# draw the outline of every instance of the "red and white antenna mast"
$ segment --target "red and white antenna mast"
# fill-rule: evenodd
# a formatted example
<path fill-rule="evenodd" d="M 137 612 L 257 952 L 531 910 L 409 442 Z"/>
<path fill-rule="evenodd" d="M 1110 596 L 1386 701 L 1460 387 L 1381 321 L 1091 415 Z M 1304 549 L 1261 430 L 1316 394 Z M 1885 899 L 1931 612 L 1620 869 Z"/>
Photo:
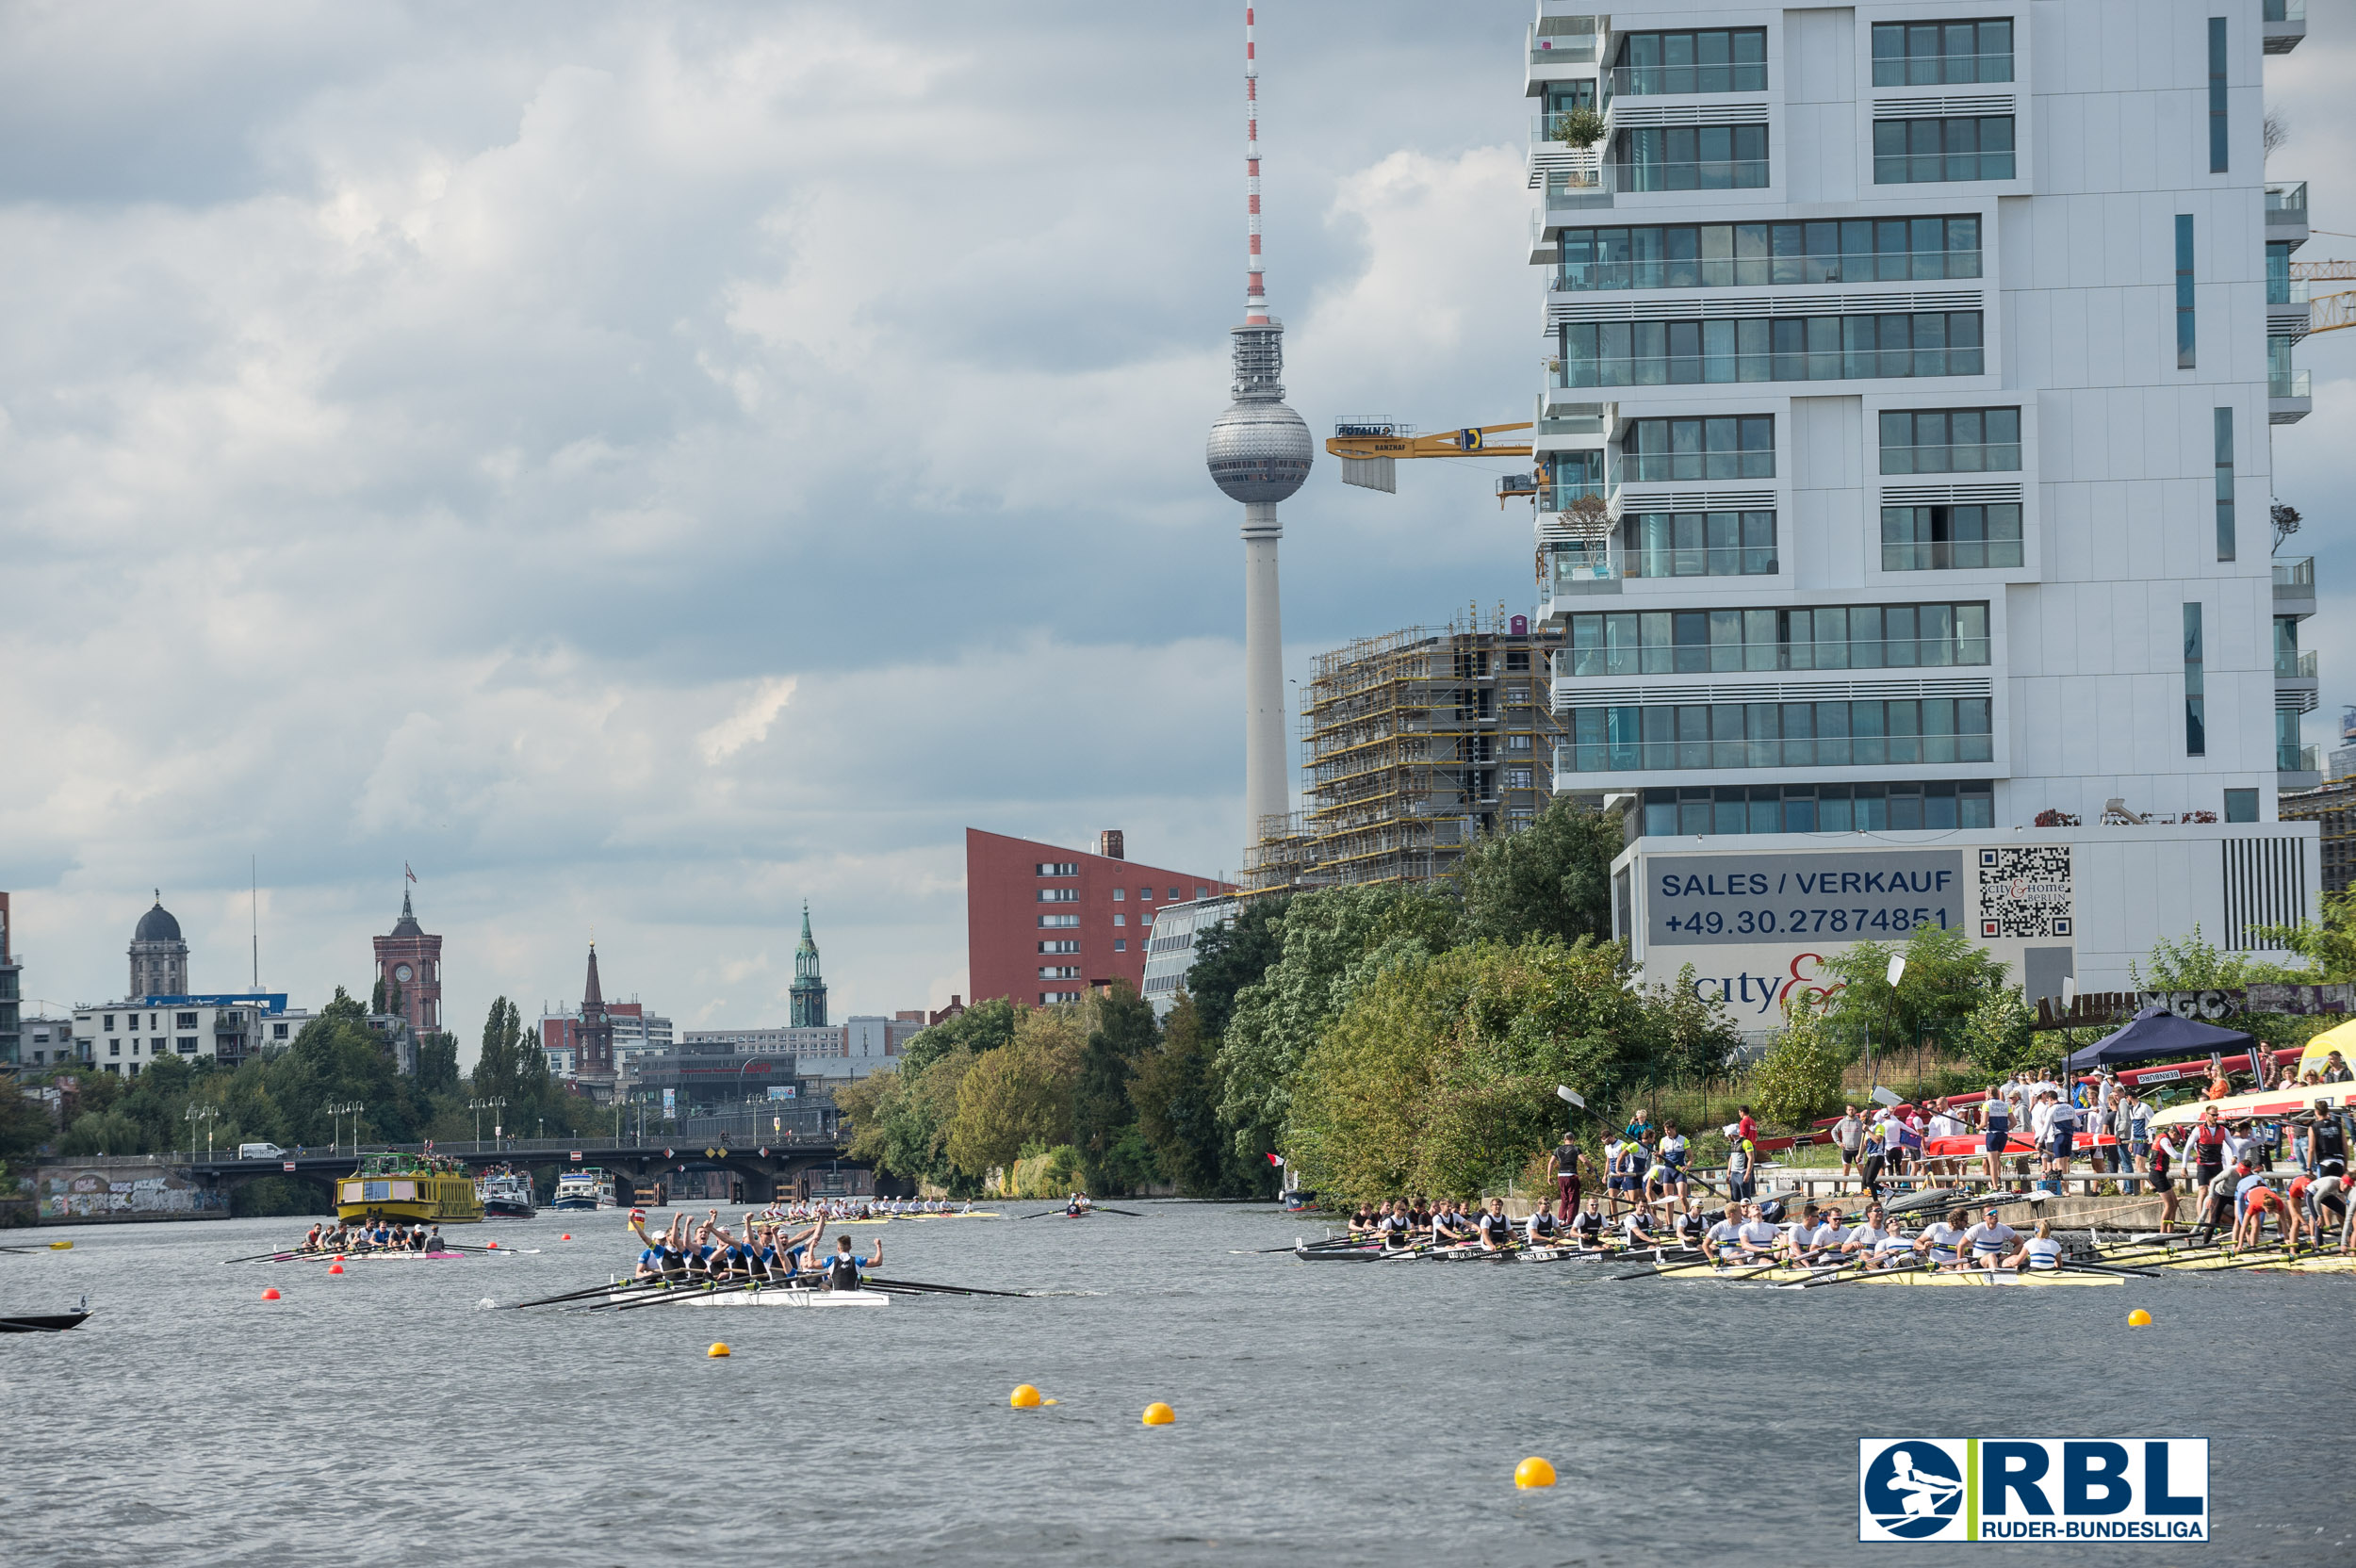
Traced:
<path fill-rule="evenodd" d="M 1257 69 L 1253 7 L 1247 5 L 1245 11 L 1245 79 L 1246 83 L 1248 246 L 1247 324 L 1263 324 L 1268 320 L 1264 284 L 1261 218 L 1261 161 L 1258 133 Z"/>

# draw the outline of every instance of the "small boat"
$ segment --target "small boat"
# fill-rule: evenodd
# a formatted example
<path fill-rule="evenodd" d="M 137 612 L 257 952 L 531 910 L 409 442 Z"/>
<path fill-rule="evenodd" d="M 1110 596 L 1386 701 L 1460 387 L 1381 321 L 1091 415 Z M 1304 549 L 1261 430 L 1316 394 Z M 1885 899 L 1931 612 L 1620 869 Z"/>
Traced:
<path fill-rule="evenodd" d="M 1428 1250 L 1388 1249 L 1374 1247 L 1318 1249 L 1296 1247 L 1295 1257 L 1303 1262 L 1384 1263 L 1389 1262 L 1421 1262 L 1552 1263 L 1582 1258 L 1625 1262 L 1643 1261 L 1646 1254 L 1630 1256 L 1605 1250 L 1586 1250 L 1575 1247 L 1515 1247 L 1500 1250 L 1484 1250 L 1476 1246 L 1468 1249 Z"/>
<path fill-rule="evenodd" d="M 614 1176 L 597 1168 L 587 1168 L 580 1170 L 564 1172 L 559 1175 L 550 1207 L 554 1210 L 567 1212 L 585 1211 L 618 1207 Z"/>
<path fill-rule="evenodd" d="M 445 1224 L 480 1222 L 484 1214 L 475 1183 L 457 1161 L 445 1156 L 398 1153 L 366 1155 L 357 1172 L 337 1182 L 336 1215 L 343 1223 L 379 1219 Z"/>
<path fill-rule="evenodd" d="M 888 1304 L 891 1297 L 878 1291 L 832 1291 L 794 1286 L 748 1289 L 740 1287 L 705 1290 L 686 1286 L 689 1296 L 678 1305 L 700 1308 L 735 1307 L 882 1307 Z M 609 1302 L 624 1305 L 651 1299 L 645 1293 L 617 1290 L 608 1294 Z"/>
<path fill-rule="evenodd" d="M 0 1317 L 0 1332 L 59 1332 L 75 1328 L 91 1316 L 85 1298 L 73 1312 L 55 1315 L 21 1315 Z"/>
<path fill-rule="evenodd" d="M 478 1194 L 486 1218 L 532 1218 L 536 1212 L 535 1195 L 530 1175 L 507 1168 L 483 1172 L 477 1180 Z"/>

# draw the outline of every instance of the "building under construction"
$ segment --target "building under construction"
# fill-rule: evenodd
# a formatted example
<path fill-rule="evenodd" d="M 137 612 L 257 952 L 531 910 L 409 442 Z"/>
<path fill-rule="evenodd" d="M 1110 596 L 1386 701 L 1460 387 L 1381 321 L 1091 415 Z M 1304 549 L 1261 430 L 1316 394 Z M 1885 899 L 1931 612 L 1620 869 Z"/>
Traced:
<path fill-rule="evenodd" d="M 1561 632 L 1532 628 L 1529 616 L 1506 616 L 1501 608 L 1484 630 L 1477 612 L 1442 631 L 1417 628 L 1358 641 L 1319 657 L 1301 697 L 1305 807 L 1278 833 L 1267 833 L 1247 856 L 1246 894 L 1347 884 L 1433 879 L 1447 874 L 1482 834 L 1514 831 L 1533 821 L 1551 796 L 1553 753 L 1560 732 L 1550 706 L 1551 655 L 1562 645 Z"/>

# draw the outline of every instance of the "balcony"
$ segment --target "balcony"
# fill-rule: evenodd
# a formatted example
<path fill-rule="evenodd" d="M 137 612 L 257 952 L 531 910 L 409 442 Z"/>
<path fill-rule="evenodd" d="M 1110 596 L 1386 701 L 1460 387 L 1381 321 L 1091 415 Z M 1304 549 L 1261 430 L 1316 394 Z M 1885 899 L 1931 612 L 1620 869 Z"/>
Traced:
<path fill-rule="evenodd" d="M 2277 681 L 2301 679 L 2312 681 L 2318 679 L 2318 654 L 2316 650 L 2278 650 L 2275 659 L 2274 671 Z"/>
<path fill-rule="evenodd" d="M 2262 37 L 2264 53 L 2271 55 L 2290 53 L 2306 36 L 2306 0 L 2262 0 Z"/>
<path fill-rule="evenodd" d="M 2311 327 L 2309 281 L 2304 279 L 2271 278 L 2267 279 L 2267 333 L 2270 337 L 2288 337 L 2295 342 L 2307 337 Z"/>
<path fill-rule="evenodd" d="M 1530 67 L 1594 67 L 1598 62 L 1600 37 L 1596 17 L 1589 16 L 1546 17 L 1530 28 L 1526 41 Z"/>
<path fill-rule="evenodd" d="M 1885 476 L 2000 472 L 2016 472 L 2021 469 L 2021 449 L 2019 443 L 1983 443 L 1906 447 L 1887 445 L 1880 447 L 1880 473 Z"/>
<path fill-rule="evenodd" d="M 2292 184 L 2269 185 L 2265 189 L 2266 237 L 2270 242 L 2288 242 L 2295 247 L 2308 238 L 2308 186 L 2302 181 Z"/>
<path fill-rule="evenodd" d="M 1604 75 L 1610 96 L 1677 96 L 1742 92 L 1764 93 L 1768 89 L 1767 63 L 1762 60 L 1664 65 L 1625 66 L 1612 69 Z"/>
<path fill-rule="evenodd" d="M 1555 599 L 1579 598 L 1600 595 L 1616 596 L 1622 592 L 1621 548 L 1616 536 L 1600 541 L 1554 543 L 1545 552 L 1547 575 L 1540 582 L 1541 592 Z"/>
<path fill-rule="evenodd" d="M 2277 746 L 2278 789 L 2283 790 L 2314 788 L 2323 782 L 2320 748 L 2314 744 L 2302 745 L 2284 743 Z"/>
<path fill-rule="evenodd" d="M 2312 412 L 2312 374 L 2305 369 L 2269 375 L 2268 381 L 2269 400 L 2269 424 L 2274 425 L 2296 424 Z"/>
<path fill-rule="evenodd" d="M 1610 188 L 1622 194 L 1755 188 L 1763 190 L 1770 183 L 1770 160 L 1727 158 L 1684 162 L 1608 164 Z"/>
<path fill-rule="evenodd" d="M 2314 561 L 2312 557 L 2276 559 L 2272 564 L 2273 614 L 2304 619 L 2315 614 L 2315 604 Z"/>

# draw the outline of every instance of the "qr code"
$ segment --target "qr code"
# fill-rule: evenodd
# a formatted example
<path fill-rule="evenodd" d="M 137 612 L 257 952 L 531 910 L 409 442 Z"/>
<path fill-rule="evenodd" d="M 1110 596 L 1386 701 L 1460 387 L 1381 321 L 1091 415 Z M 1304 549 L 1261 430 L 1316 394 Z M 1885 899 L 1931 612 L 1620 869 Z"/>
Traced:
<path fill-rule="evenodd" d="M 2072 936 L 2073 900 L 2069 845 L 1988 848 L 1978 851 L 1978 900 L 1979 934 L 1983 939 L 2060 938 Z"/>

